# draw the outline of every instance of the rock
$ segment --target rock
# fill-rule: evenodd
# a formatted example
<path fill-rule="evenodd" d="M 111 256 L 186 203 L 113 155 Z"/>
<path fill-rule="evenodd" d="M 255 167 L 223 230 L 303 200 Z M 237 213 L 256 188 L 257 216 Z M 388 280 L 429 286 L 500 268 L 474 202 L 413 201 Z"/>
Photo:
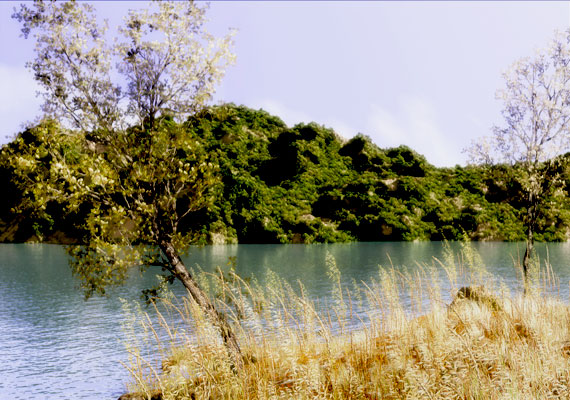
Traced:
<path fill-rule="evenodd" d="M 147 399 L 154 400 L 162 400 L 162 393 L 159 391 L 155 391 L 151 393 L 150 397 L 143 393 L 135 392 L 137 393 L 127 393 L 120 396 L 118 400 L 149 400 Z"/>
<path fill-rule="evenodd" d="M 490 293 L 482 286 L 466 286 L 460 288 L 455 295 L 450 307 L 452 307 L 462 300 L 466 300 L 473 301 L 480 304 L 488 306 L 491 310 L 496 311 L 502 311 L 502 307 L 499 301 L 495 296 Z"/>
<path fill-rule="evenodd" d="M 292 244 L 300 244 L 304 243 L 304 241 L 303 236 L 299 233 L 295 233 L 292 238 L 291 241 Z"/>

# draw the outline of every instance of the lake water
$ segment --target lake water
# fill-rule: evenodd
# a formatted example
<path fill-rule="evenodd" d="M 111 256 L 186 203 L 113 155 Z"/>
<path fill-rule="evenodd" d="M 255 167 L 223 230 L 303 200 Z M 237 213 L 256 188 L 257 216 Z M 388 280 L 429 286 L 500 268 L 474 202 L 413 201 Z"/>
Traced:
<path fill-rule="evenodd" d="M 82 293 L 70 272 L 65 252 L 61 246 L 30 244 L 0 244 L 0 399 L 117 399 L 124 391 L 129 375 L 122 365 L 128 358 L 124 345 L 124 336 L 121 326 L 125 316 L 119 298 L 133 302 L 140 301 L 140 290 L 155 283 L 155 270 L 142 275 L 134 273 L 125 286 L 112 290 L 107 298 L 96 297 L 85 301 Z M 441 259 L 443 248 L 440 242 L 399 243 L 364 243 L 321 245 L 237 245 L 196 247 L 185 259 L 188 266 L 200 265 L 203 269 L 212 271 L 217 266 L 227 266 L 229 257 L 236 257 L 237 271 L 241 276 L 256 276 L 262 284 L 267 269 L 271 269 L 290 282 L 302 281 L 311 296 L 323 299 L 330 295 L 331 284 L 327 278 L 325 260 L 327 251 L 334 256 L 344 283 L 367 281 L 378 276 L 378 265 L 393 266 L 398 269 L 403 265 L 413 270 L 420 263 L 432 263 L 434 256 Z M 520 282 L 513 264 L 513 258 L 522 257 L 525 245 L 509 243 L 473 243 L 488 268 L 512 289 L 520 290 Z M 570 277 L 570 243 L 548 244 L 548 255 L 554 271 L 560 279 L 560 298 L 567 300 Z M 547 252 L 546 245 L 538 244 L 539 255 L 545 259 Z M 174 285 L 173 290 L 177 295 L 184 295 L 184 289 L 179 285 Z M 456 249 L 460 244 L 452 243 Z"/>

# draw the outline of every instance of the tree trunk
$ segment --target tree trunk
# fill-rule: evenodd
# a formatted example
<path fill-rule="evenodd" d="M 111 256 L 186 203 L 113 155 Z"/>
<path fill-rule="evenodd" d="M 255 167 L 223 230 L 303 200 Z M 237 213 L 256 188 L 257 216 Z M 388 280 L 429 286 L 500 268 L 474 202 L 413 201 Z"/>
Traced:
<path fill-rule="evenodd" d="M 193 299 L 207 316 L 212 324 L 218 329 L 235 368 L 239 371 L 243 370 L 243 357 L 236 336 L 224 316 L 218 312 L 208 298 L 206 294 L 188 272 L 172 243 L 168 241 L 160 241 L 160 248 L 164 253 L 173 269 L 174 274 L 183 284 L 191 295 Z"/>
<path fill-rule="evenodd" d="M 526 248 L 525 253 L 523 259 L 523 270 L 524 288 L 524 292 L 526 295 L 528 284 L 528 277 L 529 271 L 531 267 L 531 259 L 533 254 L 534 248 L 534 230 L 536 219 L 536 213 L 537 205 L 535 200 L 537 197 L 531 191 L 528 195 L 527 224 L 527 231 Z"/>
<path fill-rule="evenodd" d="M 523 259 L 523 268 L 524 290 L 526 294 L 528 282 L 528 275 L 530 267 L 532 252 L 533 254 L 534 246 L 533 229 L 529 225 L 528 229 L 525 253 Z"/>

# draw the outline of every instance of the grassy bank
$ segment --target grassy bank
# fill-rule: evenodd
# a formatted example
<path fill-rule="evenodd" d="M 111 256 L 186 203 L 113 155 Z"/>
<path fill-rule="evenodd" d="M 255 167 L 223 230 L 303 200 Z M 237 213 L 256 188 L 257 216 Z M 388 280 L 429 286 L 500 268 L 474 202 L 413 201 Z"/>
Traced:
<path fill-rule="evenodd" d="M 404 272 L 398 272 L 391 268 L 381 269 L 377 280 L 347 288 L 340 286 L 340 273 L 331 256 L 328 260 L 328 277 L 332 283 L 332 298 L 323 303 L 307 297 L 301 284 L 292 287 L 271 274 L 268 286 L 246 281 L 231 272 L 215 275 L 201 274 L 201 280 L 232 320 L 239 333 L 246 362 L 244 370 L 239 373 L 233 371 L 218 336 L 189 300 L 171 301 L 155 306 L 162 311 L 156 321 L 138 317 L 149 337 L 157 340 L 161 355 L 156 363 L 145 360 L 136 347 L 130 347 L 132 358 L 129 366 L 133 379 L 128 391 L 141 393 L 146 398 L 183 399 L 267 399 L 272 398 L 311 399 L 317 398 L 348 399 L 523 399 L 569 398 L 570 394 L 570 310 L 555 294 L 558 283 L 549 272 L 547 263 L 543 264 L 543 275 L 536 268 L 528 295 L 512 293 L 495 277 L 489 275 L 469 246 L 465 245 L 460 255 L 447 254 L 445 259 Z M 443 267 L 446 273 L 446 283 L 435 277 Z M 458 290 L 468 284 L 472 290 Z"/>

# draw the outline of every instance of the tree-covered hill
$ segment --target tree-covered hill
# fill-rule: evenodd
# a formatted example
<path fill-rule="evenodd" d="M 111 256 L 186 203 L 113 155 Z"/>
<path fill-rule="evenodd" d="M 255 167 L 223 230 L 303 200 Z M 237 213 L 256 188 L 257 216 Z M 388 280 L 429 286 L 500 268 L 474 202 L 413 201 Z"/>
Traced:
<path fill-rule="evenodd" d="M 429 164 L 425 158 L 406 146 L 387 149 L 378 148 L 367 136 L 359 135 L 347 141 L 329 129 L 314 123 L 297 125 L 289 129 L 280 119 L 265 112 L 230 104 L 207 108 L 184 123 L 188 134 L 199 139 L 216 169 L 218 178 L 214 187 L 215 201 L 209 206 L 186 215 L 181 225 L 184 230 L 196 232 L 196 241 L 203 243 L 309 243 L 315 242 L 460 239 L 466 236 L 473 240 L 525 240 L 522 218 L 525 212 L 521 198 L 521 189 L 514 176 L 515 170 L 508 166 L 437 168 Z M 68 213 L 62 204 L 54 202 L 47 205 L 45 213 L 38 214 L 29 209 L 14 171 L 18 166 L 18 153 L 29 147 L 43 146 L 32 129 L 21 134 L 13 142 L 2 147 L 0 158 L 0 179 L 5 193 L 0 198 L 0 242 L 43 241 L 64 243 L 81 241 L 83 218 L 90 206 L 88 202 Z M 548 209 L 543 210 L 537 231 L 537 240 L 554 241 L 567 240 L 570 236 L 570 203 L 565 191 L 550 199 Z M 569 158 L 560 157 L 564 180 L 568 181 Z"/>

